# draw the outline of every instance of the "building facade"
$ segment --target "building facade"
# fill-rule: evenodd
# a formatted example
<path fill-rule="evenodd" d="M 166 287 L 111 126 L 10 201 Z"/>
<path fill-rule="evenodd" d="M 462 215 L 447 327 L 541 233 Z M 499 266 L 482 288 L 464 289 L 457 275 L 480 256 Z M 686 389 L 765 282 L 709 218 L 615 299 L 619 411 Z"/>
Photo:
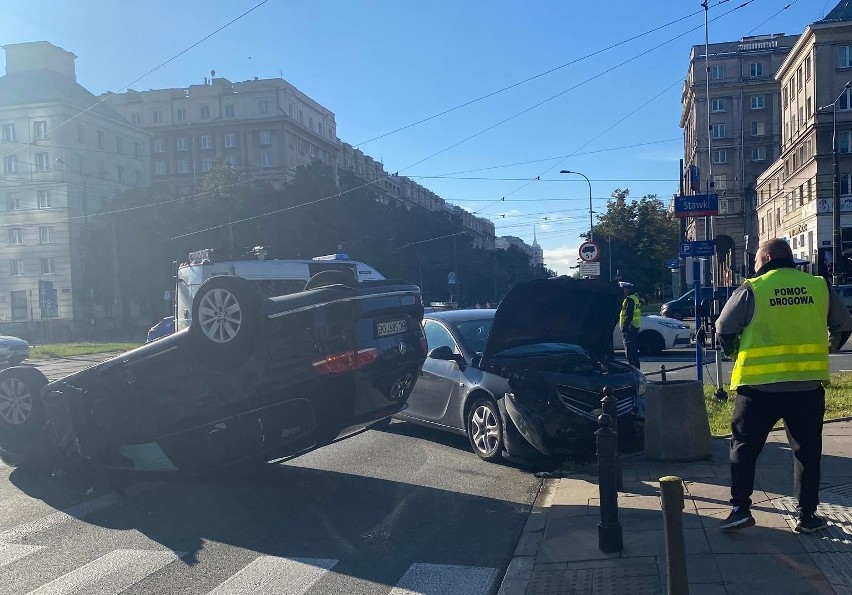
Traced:
<path fill-rule="evenodd" d="M 680 120 L 684 141 L 684 164 L 697 167 L 697 179 L 694 175 L 685 187 L 698 194 L 715 193 L 719 196 L 719 217 L 714 217 L 712 234 L 717 243 L 717 280 L 722 284 L 732 284 L 750 266 L 745 238 L 754 225 L 755 187 L 758 176 L 780 155 L 782 135 L 780 124 L 781 104 L 780 85 L 774 76 L 799 37 L 773 34 L 741 38 L 740 41 L 710 44 L 705 58 L 705 45 L 693 45 L 681 99 L 682 112 Z M 692 239 L 710 239 L 709 230 L 703 219 L 689 219 L 687 223 L 687 238 Z M 709 63 L 709 107 L 707 88 L 707 63 Z"/>
<path fill-rule="evenodd" d="M 759 179 L 757 187 L 757 234 L 761 241 L 772 238 L 782 238 L 789 242 L 796 258 L 809 262 L 812 273 L 830 275 L 833 267 L 834 148 L 838 154 L 843 249 L 852 247 L 852 114 L 852 36 L 852 7 L 842 2 L 824 18 L 808 26 L 776 74 L 776 80 L 782 90 L 779 123 L 783 135 L 780 155 Z M 845 272 L 850 273 L 850 264 L 845 264 Z"/>
<path fill-rule="evenodd" d="M 83 286 L 83 249 L 80 232 L 88 218 L 100 210 L 102 200 L 134 187 L 147 185 L 150 180 L 149 139 L 147 133 L 132 125 L 76 82 L 75 55 L 44 41 L 5 45 L 6 73 L 0 80 L 0 268 L 0 321 L 30 322 L 46 319 L 81 322 L 88 317 L 87 305 L 95 299 Z"/>

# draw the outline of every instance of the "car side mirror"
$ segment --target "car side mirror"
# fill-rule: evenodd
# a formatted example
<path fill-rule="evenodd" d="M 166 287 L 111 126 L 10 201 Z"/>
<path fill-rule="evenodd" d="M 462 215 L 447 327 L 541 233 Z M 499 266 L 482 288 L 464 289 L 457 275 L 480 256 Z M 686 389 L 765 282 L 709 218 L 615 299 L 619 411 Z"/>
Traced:
<path fill-rule="evenodd" d="M 455 353 L 449 346 L 440 346 L 433 349 L 428 353 L 428 357 L 432 359 L 448 361 L 454 361 L 462 368 L 467 364 L 461 355 Z"/>

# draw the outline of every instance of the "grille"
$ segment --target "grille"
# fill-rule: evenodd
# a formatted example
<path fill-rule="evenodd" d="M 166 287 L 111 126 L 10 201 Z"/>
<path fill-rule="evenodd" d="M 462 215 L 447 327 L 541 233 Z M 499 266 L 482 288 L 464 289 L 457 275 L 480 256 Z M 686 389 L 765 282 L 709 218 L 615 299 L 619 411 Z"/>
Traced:
<path fill-rule="evenodd" d="M 571 411 L 591 421 L 597 421 L 597 416 L 592 412 L 600 409 L 603 396 L 599 391 L 592 391 L 566 385 L 557 385 L 557 393 L 562 404 Z M 631 412 L 635 406 L 636 388 L 631 386 L 612 388 L 611 394 L 616 400 L 617 416 L 622 416 Z"/>

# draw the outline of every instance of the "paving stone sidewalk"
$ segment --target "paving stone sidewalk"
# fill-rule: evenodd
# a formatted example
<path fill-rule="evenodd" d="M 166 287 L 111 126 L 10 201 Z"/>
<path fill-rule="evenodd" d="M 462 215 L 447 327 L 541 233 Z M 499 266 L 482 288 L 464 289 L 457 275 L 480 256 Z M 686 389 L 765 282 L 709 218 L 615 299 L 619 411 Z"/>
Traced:
<path fill-rule="evenodd" d="M 784 430 L 772 432 L 758 463 L 753 512 L 758 526 L 735 532 L 720 531 L 718 525 L 729 513 L 728 439 L 714 439 L 712 460 L 668 465 L 637 456 L 622 459 L 624 491 L 619 494 L 620 519 L 623 529 L 624 550 L 618 554 L 603 554 L 598 548 L 599 498 L 596 476 L 574 475 L 560 479 L 547 480 L 502 585 L 499 595 L 536 594 L 666 594 L 666 550 L 658 478 L 676 474 L 685 481 L 684 533 L 690 594 L 694 595 L 764 593 L 776 595 L 838 593 L 852 595 L 852 421 L 825 424 L 820 513 L 831 521 L 830 529 L 807 536 L 793 533 L 792 458 Z"/>

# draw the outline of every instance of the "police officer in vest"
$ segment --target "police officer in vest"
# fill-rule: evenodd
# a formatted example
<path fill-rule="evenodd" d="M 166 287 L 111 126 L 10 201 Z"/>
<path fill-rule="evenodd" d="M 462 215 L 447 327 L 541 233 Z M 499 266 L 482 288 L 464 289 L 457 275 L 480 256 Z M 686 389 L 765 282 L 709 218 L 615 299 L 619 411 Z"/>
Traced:
<path fill-rule="evenodd" d="M 726 355 L 735 358 L 730 387 L 737 392 L 731 427 L 730 455 L 732 510 L 721 525 L 721 529 L 738 529 L 755 525 L 750 509 L 754 485 L 756 461 L 772 428 L 779 419 L 783 419 L 794 460 L 794 489 L 798 504 L 797 532 L 809 533 L 825 528 L 828 523 L 817 514 L 823 420 L 825 405 L 823 384 L 829 380 L 829 349 L 838 349 L 852 327 L 852 318 L 840 299 L 823 278 L 796 270 L 790 246 L 780 238 L 761 243 L 755 258 L 756 274 L 736 290 L 727 302 L 715 324 L 718 338 Z"/>
<path fill-rule="evenodd" d="M 628 363 L 638 369 L 640 365 L 637 342 L 641 319 L 641 312 L 640 301 L 635 292 L 634 286 L 630 283 L 624 282 L 618 282 L 624 293 L 624 297 L 619 322 L 623 338 L 623 342 Z"/>

